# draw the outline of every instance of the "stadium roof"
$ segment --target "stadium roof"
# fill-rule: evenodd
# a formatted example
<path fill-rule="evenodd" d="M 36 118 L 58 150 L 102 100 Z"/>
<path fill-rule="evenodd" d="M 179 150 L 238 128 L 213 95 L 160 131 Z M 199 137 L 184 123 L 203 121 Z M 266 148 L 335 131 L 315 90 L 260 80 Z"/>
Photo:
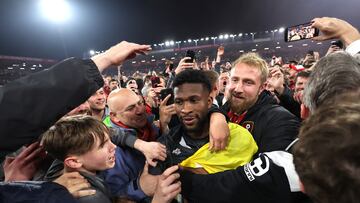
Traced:
<path fill-rule="evenodd" d="M 344 19 L 359 27 L 358 12 L 360 5 L 360 0 L 345 0 L 341 1 L 333 0 L 232 0 L 215 1 L 195 0 L 68 0 L 72 13 L 71 18 L 61 24 L 53 24 L 45 19 L 40 15 L 39 0 L 16 1 L 12 0 L 1 0 L 0 5 L 0 12 L 2 17 L 0 21 L 0 55 L 7 55 L 46 58 L 61 59 L 67 56 L 77 56 L 81 57 L 83 53 L 92 49 L 103 50 L 117 42 L 123 40 L 151 44 L 164 42 L 168 40 L 185 40 L 209 36 L 217 36 L 222 33 L 239 33 L 263 31 L 303 23 L 309 21 L 314 17 L 321 16 L 332 16 Z"/>

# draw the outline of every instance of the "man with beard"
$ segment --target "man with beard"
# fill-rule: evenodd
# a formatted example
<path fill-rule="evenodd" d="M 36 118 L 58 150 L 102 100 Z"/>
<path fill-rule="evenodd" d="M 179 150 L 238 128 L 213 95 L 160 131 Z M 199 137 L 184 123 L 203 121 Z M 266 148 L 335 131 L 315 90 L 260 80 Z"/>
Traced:
<path fill-rule="evenodd" d="M 210 118 L 209 113 L 209 109 L 212 105 L 213 101 L 212 90 L 209 75 L 206 71 L 194 70 L 184 70 L 175 77 L 173 85 L 174 89 L 174 101 L 175 111 L 179 119 L 180 124 L 171 129 L 168 134 L 161 137 L 159 141 L 165 145 L 167 149 L 167 156 L 166 160 L 157 164 L 155 168 L 150 168 L 149 173 L 156 175 L 161 174 L 167 168 L 174 165 L 179 164 L 194 172 L 203 174 L 214 173 L 234 168 L 249 162 L 257 150 L 256 144 L 250 133 L 241 126 L 234 124 L 229 124 L 230 132 L 230 140 L 226 149 L 216 153 L 212 153 L 208 150 Z M 170 97 L 168 96 L 161 104 L 165 104 Z"/>
<path fill-rule="evenodd" d="M 228 112 L 228 116 L 230 117 L 230 121 L 239 124 L 248 129 L 256 141 L 259 147 L 259 153 L 277 150 L 284 150 L 296 137 L 300 124 L 298 119 L 284 108 L 276 104 L 276 101 L 268 91 L 264 90 L 264 84 L 268 76 L 268 69 L 265 61 L 256 54 L 254 53 L 243 54 L 239 59 L 237 59 L 234 63 L 230 73 L 230 80 L 228 96 L 227 100 L 228 102 L 224 104 L 223 109 Z"/>

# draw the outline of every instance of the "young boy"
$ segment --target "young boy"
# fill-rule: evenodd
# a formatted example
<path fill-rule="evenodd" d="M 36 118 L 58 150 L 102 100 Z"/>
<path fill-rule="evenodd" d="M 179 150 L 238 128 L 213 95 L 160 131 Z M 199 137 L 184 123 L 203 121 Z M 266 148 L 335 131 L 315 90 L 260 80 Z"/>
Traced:
<path fill-rule="evenodd" d="M 79 115 L 81 116 L 73 116 L 64 118 L 59 121 L 44 134 L 42 140 L 43 145 L 46 151 L 57 159 L 63 161 L 64 165 L 64 173 L 77 171 L 86 178 L 91 185 L 92 189 L 96 190 L 95 195 L 82 197 L 78 199 L 81 202 L 111 202 L 110 196 L 105 181 L 96 176 L 97 171 L 100 171 L 115 167 L 115 150 L 116 146 L 110 140 L 108 128 L 101 122 L 89 116 Z"/>

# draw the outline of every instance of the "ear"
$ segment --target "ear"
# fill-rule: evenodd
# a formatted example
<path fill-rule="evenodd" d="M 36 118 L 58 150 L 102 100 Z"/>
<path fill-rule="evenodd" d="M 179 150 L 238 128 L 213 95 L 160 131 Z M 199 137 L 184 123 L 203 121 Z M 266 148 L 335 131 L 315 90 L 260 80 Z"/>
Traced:
<path fill-rule="evenodd" d="M 83 164 L 82 164 L 77 156 L 71 156 L 67 157 L 64 161 L 64 165 L 65 165 L 70 168 L 75 169 L 81 168 Z"/>
<path fill-rule="evenodd" d="M 211 107 L 213 103 L 213 99 L 214 99 L 211 94 L 209 94 L 208 99 L 208 108 L 212 108 Z"/>
<path fill-rule="evenodd" d="M 110 112 L 109 117 L 110 115 L 110 119 L 116 122 L 118 122 L 118 119 L 116 117 L 116 113 L 112 112 Z"/>
<path fill-rule="evenodd" d="M 310 110 L 303 104 L 301 104 L 301 107 L 300 116 L 303 120 L 309 117 L 310 115 Z"/>
<path fill-rule="evenodd" d="M 260 85 L 259 92 L 258 94 L 259 96 L 266 87 L 266 83 L 264 83 Z"/>

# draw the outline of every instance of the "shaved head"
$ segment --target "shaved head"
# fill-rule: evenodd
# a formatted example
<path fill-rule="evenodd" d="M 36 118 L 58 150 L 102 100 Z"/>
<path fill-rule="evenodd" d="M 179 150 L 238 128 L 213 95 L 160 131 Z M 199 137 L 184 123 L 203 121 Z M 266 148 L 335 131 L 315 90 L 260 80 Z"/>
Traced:
<path fill-rule="evenodd" d="M 112 121 L 116 122 L 120 122 L 131 128 L 139 129 L 143 128 L 146 124 L 146 114 L 144 102 L 140 97 L 130 89 L 123 88 L 121 89 L 115 90 L 111 92 L 108 98 L 108 104 L 110 112 L 110 117 Z"/>

